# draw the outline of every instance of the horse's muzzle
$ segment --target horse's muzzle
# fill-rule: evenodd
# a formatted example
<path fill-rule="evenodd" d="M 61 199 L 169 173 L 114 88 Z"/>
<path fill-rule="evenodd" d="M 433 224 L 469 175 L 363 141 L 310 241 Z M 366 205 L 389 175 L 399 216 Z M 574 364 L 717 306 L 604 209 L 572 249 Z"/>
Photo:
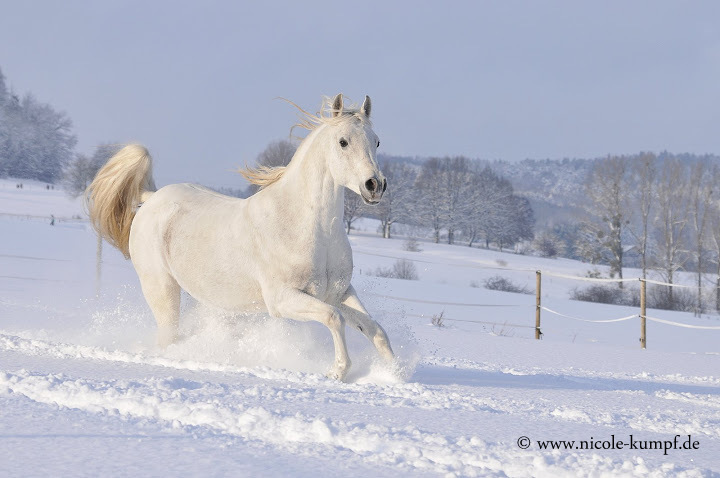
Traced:
<path fill-rule="evenodd" d="M 378 203 L 387 188 L 387 182 L 385 178 L 380 179 L 376 176 L 373 176 L 365 182 L 361 188 L 361 196 L 366 204 L 374 205 Z"/>

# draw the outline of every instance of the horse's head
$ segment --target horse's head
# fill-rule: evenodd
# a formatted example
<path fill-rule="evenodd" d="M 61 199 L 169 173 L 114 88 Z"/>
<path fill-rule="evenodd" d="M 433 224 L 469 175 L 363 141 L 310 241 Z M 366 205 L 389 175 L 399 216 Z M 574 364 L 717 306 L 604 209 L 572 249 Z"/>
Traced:
<path fill-rule="evenodd" d="M 371 101 L 367 95 L 359 110 L 343 110 L 343 94 L 338 94 L 332 101 L 332 118 L 321 133 L 329 151 L 328 158 L 328 166 L 336 182 L 360 195 L 366 204 L 377 204 L 380 200 L 387 187 L 387 181 L 377 165 L 376 152 L 380 142 L 370 124 Z"/>

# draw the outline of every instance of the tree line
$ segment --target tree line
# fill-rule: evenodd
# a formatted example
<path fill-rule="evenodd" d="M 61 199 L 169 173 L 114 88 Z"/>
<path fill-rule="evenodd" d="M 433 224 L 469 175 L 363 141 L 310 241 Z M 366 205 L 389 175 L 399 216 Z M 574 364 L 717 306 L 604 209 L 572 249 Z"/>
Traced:
<path fill-rule="evenodd" d="M 72 132 L 72 123 L 65 113 L 56 111 L 48 104 L 40 102 L 30 93 L 21 97 L 7 87 L 4 74 L 0 70 L 0 177 L 12 177 L 33 179 L 53 183 L 62 177 L 65 166 L 73 159 L 76 137 Z"/>
<path fill-rule="evenodd" d="M 611 156 L 596 162 L 584 187 L 589 202 L 584 205 L 585 219 L 579 221 L 575 243 L 576 254 L 592 263 L 608 263 L 612 276 L 622 278 L 622 271 L 629 259 L 640 268 L 642 277 L 647 278 L 649 272 L 654 270 L 666 283 L 675 284 L 677 273 L 682 270 L 695 272 L 697 289 L 695 310 L 702 312 L 706 307 L 702 291 L 706 273 L 713 272 L 720 275 L 720 199 L 717 187 L 720 182 L 720 165 L 708 158 L 700 158 L 690 161 L 666 155 L 661 157 L 650 152 L 632 156 Z M 674 308 L 678 293 L 671 286 L 665 291 L 668 308 Z M 720 309 L 720 279 L 717 279 L 715 300 Z"/>

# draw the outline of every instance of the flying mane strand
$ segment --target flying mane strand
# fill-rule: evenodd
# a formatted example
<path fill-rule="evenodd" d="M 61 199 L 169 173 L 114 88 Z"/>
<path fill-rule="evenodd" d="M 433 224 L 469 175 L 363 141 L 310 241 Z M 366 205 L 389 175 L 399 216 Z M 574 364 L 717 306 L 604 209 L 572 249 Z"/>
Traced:
<path fill-rule="evenodd" d="M 324 124 L 335 125 L 354 117 L 366 123 L 369 123 L 367 116 L 361 114 L 358 105 L 352 104 L 348 107 L 341 110 L 337 110 L 332 107 L 333 99 L 326 96 L 323 99 L 320 110 L 314 114 L 307 111 L 292 101 L 288 99 L 280 97 L 278 98 L 294 106 L 299 112 L 299 122 L 294 125 L 291 129 L 291 136 L 294 128 L 298 127 L 310 131 L 312 131 Z M 254 167 L 244 166 L 246 167 L 237 170 L 248 182 L 259 186 L 263 189 L 278 181 L 283 175 L 288 166 L 280 166 L 274 167 L 260 166 Z"/>

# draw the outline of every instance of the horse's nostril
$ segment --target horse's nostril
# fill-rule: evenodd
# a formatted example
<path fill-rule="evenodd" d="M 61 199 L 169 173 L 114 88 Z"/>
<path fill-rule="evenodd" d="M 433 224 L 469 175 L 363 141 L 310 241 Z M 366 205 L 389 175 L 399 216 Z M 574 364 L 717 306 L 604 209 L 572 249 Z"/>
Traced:
<path fill-rule="evenodd" d="M 371 179 L 370 179 L 365 182 L 365 186 L 368 191 L 372 193 L 373 192 L 377 189 L 377 180 L 373 178 Z"/>

